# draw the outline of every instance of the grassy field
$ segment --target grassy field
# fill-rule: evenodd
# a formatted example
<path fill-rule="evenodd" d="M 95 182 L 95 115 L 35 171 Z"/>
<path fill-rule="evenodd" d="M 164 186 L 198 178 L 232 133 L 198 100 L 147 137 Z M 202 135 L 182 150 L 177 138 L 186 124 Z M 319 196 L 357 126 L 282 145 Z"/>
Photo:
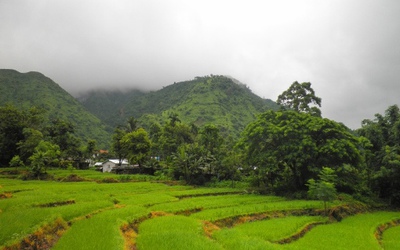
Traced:
<path fill-rule="evenodd" d="M 383 232 L 381 241 L 376 238 L 376 230 L 383 224 L 400 220 L 400 211 L 394 212 L 381 211 L 354 215 L 337 222 L 323 215 L 323 203 L 318 201 L 304 200 L 290 200 L 280 197 L 249 194 L 244 189 L 220 188 L 198 188 L 167 182 L 161 182 L 150 176 L 126 176 L 99 173 L 92 170 L 78 171 L 57 170 L 49 172 L 56 177 L 52 181 L 21 181 L 13 176 L 0 174 L 0 249 L 9 247 L 33 249 L 40 244 L 44 250 L 46 245 L 52 249 L 247 249 L 400 249 L 400 226 L 392 227 Z M 345 205 L 345 201 L 330 203 L 331 207 Z M 73 179 L 85 180 L 78 182 L 66 182 Z"/>

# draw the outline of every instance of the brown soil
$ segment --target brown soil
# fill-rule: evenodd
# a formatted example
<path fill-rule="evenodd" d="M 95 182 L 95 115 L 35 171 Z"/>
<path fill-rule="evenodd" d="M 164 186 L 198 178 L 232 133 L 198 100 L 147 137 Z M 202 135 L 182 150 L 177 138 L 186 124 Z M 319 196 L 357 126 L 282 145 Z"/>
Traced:
<path fill-rule="evenodd" d="M 66 205 L 75 204 L 75 200 L 66 200 L 68 201 L 63 201 L 47 203 L 43 204 L 35 205 L 37 207 L 53 207 L 62 206 Z"/>
<path fill-rule="evenodd" d="M 77 182 L 88 181 L 84 178 L 83 178 L 76 174 L 71 174 L 66 177 L 58 179 L 60 180 L 58 181 L 65 182 Z"/>
<path fill-rule="evenodd" d="M 228 195 L 231 194 L 241 194 L 244 192 L 240 191 L 233 191 L 229 192 L 213 193 L 197 194 L 182 195 L 174 196 L 180 199 L 191 198 L 195 197 L 210 196 Z"/>
<path fill-rule="evenodd" d="M 11 192 L 3 192 L 5 193 L 0 193 L 0 199 L 4 199 L 11 198 L 13 196 Z"/>
<path fill-rule="evenodd" d="M 68 228 L 69 227 L 67 222 L 60 218 L 57 218 L 53 223 L 47 224 L 42 227 L 32 234 L 26 237 L 20 242 L 10 246 L 4 246 L 3 250 L 37 250 L 51 249 L 51 248 Z"/>
<path fill-rule="evenodd" d="M 317 223 L 312 223 L 307 225 L 299 232 L 287 238 L 278 241 L 275 243 L 281 244 L 285 244 L 290 243 L 299 239 L 302 237 L 313 228 L 318 225 L 324 224 L 326 223 L 320 222 L 315 222 Z"/>
<path fill-rule="evenodd" d="M 382 239 L 384 231 L 392 227 L 399 226 L 400 224 L 400 219 L 396 219 L 398 220 L 395 220 L 382 224 L 376 228 L 374 235 L 380 245 L 382 246 Z"/>

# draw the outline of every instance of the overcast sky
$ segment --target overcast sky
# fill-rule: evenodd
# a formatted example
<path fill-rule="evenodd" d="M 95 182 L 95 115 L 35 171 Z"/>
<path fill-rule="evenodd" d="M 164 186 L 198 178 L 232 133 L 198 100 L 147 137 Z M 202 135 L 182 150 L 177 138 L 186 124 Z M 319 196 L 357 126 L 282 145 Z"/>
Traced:
<path fill-rule="evenodd" d="M 322 98 L 322 116 L 344 123 L 351 128 L 358 128 L 364 118 L 373 119 L 375 113 L 383 113 L 388 106 L 400 103 L 400 0 L 394 0 L 250 0 L 246 1 L 228 0 L 119 0 L 114 1 L 92 0 L 0 0 L 0 68 L 16 69 L 21 72 L 39 71 L 52 79 L 75 96 L 80 92 L 99 87 L 134 87 L 156 90 L 173 83 L 211 74 L 231 76 L 248 85 L 256 95 L 274 100 L 295 81 L 310 82 L 317 95 Z"/>

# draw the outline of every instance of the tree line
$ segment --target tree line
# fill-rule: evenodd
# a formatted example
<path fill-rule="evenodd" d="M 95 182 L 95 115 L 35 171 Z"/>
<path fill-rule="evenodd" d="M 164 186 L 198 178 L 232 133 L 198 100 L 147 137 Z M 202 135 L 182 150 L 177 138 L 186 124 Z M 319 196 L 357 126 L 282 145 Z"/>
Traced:
<path fill-rule="evenodd" d="M 321 117 L 321 98 L 317 97 L 310 83 L 294 83 L 278 97 L 277 102 L 282 108 L 277 111 L 270 110 L 261 114 L 245 128 L 238 140 L 223 136 L 217 125 L 209 124 L 199 128 L 194 124 L 183 124 L 176 113 L 172 113 L 164 124 L 154 123 L 146 129 L 141 126 L 135 118 L 131 117 L 125 125 L 115 128 L 112 138 L 111 149 L 113 156 L 121 160 L 127 158 L 132 163 L 136 163 L 144 172 L 184 181 L 189 184 L 202 185 L 211 181 L 247 181 L 261 192 L 273 192 L 277 194 L 296 194 L 301 196 L 307 193 L 315 197 L 323 195 L 326 200 L 337 192 L 347 193 L 364 200 L 379 198 L 386 200 L 390 205 L 400 205 L 400 110 L 396 105 L 388 107 L 384 115 L 376 114 L 375 119 L 362 121 L 362 127 L 354 131 L 340 123 Z M 44 126 L 39 111 L 35 108 L 23 111 L 11 106 L 0 107 L 0 148 L 2 152 L 0 162 L 4 166 L 29 165 L 33 172 L 40 174 L 45 166 L 59 166 L 63 160 L 90 157 L 96 149 L 95 140 L 80 144 L 74 136 L 73 126 L 66 121 L 54 120 L 49 126 Z"/>
<path fill-rule="evenodd" d="M 27 166 L 31 171 L 32 177 L 39 177 L 46 173 L 47 167 L 60 167 L 65 168 L 79 165 L 84 163 L 86 159 L 91 158 L 96 149 L 96 140 L 89 140 L 83 143 L 75 134 L 75 126 L 71 122 L 60 119 L 55 119 L 47 122 L 44 117 L 46 111 L 42 109 L 34 107 L 27 110 L 19 109 L 11 104 L 0 107 L 0 167 L 12 166 L 13 167 L 20 167 Z"/>

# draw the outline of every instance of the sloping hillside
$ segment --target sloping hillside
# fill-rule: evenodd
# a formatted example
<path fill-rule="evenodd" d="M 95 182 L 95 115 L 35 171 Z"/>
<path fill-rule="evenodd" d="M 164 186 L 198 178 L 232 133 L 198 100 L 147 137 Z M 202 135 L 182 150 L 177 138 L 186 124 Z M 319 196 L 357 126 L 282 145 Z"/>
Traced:
<path fill-rule="evenodd" d="M 34 106 L 44 109 L 46 112 L 45 116 L 50 120 L 57 118 L 70 121 L 75 125 L 76 135 L 84 141 L 88 139 L 95 139 L 100 147 L 108 147 L 111 136 L 106 130 L 106 126 L 95 116 L 89 112 L 73 97 L 52 80 L 40 73 L 36 72 L 23 73 L 13 70 L 0 69 L 0 105 L 10 103 L 18 107 L 27 108 Z"/>
<path fill-rule="evenodd" d="M 276 109 L 277 105 L 273 101 L 263 99 L 252 93 L 250 89 L 243 84 L 224 76 L 208 76 L 204 77 L 197 77 L 193 80 L 175 83 L 160 90 L 147 93 L 143 93 L 139 91 L 132 91 L 124 93 L 116 92 L 94 91 L 83 96 L 79 99 L 87 109 L 100 118 L 107 122 L 109 126 L 115 126 L 119 124 L 123 124 L 131 115 L 139 120 L 143 126 L 147 127 L 153 122 L 157 122 L 161 123 L 167 119 L 169 114 L 173 112 L 178 114 L 180 120 L 186 123 L 193 123 L 199 126 L 210 123 L 217 125 L 227 134 L 237 136 L 248 123 L 254 120 L 256 115 L 268 109 Z"/>

